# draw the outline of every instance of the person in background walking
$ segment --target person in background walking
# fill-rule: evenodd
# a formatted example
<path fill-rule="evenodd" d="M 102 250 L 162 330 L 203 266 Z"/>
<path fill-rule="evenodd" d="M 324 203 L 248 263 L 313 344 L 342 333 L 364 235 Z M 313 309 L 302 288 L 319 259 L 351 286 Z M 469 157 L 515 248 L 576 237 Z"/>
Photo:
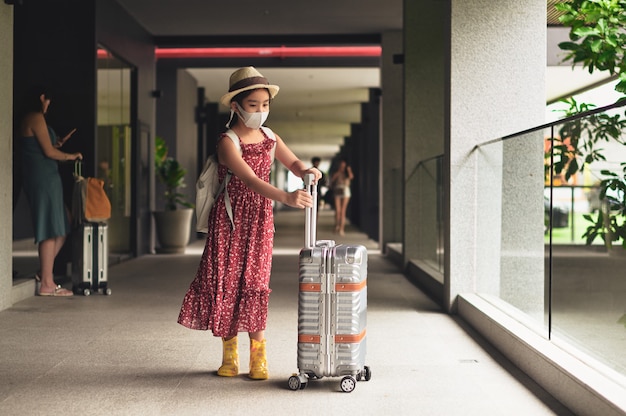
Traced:
<path fill-rule="evenodd" d="M 335 232 L 345 236 L 345 228 L 347 208 L 351 197 L 350 183 L 355 178 L 351 168 L 348 164 L 346 159 L 342 159 L 337 170 L 333 174 L 331 178 L 331 186 L 333 191 L 335 203 Z"/>

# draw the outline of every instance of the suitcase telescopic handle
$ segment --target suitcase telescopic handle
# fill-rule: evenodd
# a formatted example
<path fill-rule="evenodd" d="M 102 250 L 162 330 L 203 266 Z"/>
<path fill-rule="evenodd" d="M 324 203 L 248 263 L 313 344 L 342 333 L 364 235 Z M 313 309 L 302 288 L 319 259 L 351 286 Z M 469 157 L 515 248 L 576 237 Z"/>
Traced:
<path fill-rule="evenodd" d="M 74 162 L 74 175 L 75 177 L 79 177 L 82 176 L 82 160 L 78 159 L 77 158 Z"/>
<path fill-rule="evenodd" d="M 313 248 L 315 245 L 317 221 L 317 186 L 314 182 L 315 176 L 312 174 L 307 174 L 304 178 L 305 189 L 312 197 L 312 207 L 305 208 L 305 248 Z"/>

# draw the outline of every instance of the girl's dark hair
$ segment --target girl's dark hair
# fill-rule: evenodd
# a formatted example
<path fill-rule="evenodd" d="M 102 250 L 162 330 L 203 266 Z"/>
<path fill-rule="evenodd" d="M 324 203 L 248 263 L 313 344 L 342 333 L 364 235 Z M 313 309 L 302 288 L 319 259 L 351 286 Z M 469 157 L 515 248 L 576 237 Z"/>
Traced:
<path fill-rule="evenodd" d="M 247 90 L 240 93 L 234 96 L 231 100 L 231 102 L 234 101 L 238 103 L 240 105 L 242 105 L 245 98 L 246 98 L 256 90 L 254 89 L 250 90 Z"/>
<path fill-rule="evenodd" d="M 236 102 L 241 106 L 243 106 L 243 101 L 255 90 L 248 90 L 240 93 L 234 96 L 231 100 L 231 102 Z M 237 113 L 235 113 L 237 112 L 233 113 L 232 119 L 230 123 L 230 126 L 235 126 L 238 122 L 239 117 Z"/>

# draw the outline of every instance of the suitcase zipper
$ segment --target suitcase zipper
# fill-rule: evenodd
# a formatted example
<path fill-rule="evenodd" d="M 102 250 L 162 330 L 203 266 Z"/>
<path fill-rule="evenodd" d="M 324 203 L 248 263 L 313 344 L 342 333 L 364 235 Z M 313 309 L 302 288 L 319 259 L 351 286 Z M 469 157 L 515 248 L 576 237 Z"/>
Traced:
<path fill-rule="evenodd" d="M 333 358 L 334 342 L 334 335 L 335 330 L 333 322 L 334 322 L 334 312 L 336 305 L 334 305 L 335 299 L 334 292 L 335 282 L 334 265 L 335 247 L 327 247 L 325 255 L 326 260 L 325 269 L 325 283 L 326 287 L 324 293 L 325 303 L 324 307 L 325 321 L 325 373 L 328 377 L 333 375 L 334 362 Z"/>

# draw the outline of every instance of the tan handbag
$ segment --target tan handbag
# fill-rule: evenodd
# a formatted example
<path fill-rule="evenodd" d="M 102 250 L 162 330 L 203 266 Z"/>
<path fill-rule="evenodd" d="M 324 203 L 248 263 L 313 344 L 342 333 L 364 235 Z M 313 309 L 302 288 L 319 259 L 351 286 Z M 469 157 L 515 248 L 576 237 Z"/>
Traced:
<path fill-rule="evenodd" d="M 72 198 L 72 205 L 73 223 L 76 227 L 84 222 L 102 222 L 108 220 L 111 216 L 111 203 L 104 189 L 104 181 L 100 179 L 91 177 L 87 178 L 82 176 L 82 162 L 77 160 L 74 167 L 74 186 Z"/>
<path fill-rule="evenodd" d="M 85 212 L 84 217 L 86 221 L 93 222 L 100 222 L 108 220 L 111 216 L 111 205 L 104 189 L 104 181 L 97 178 L 89 177 L 87 180 L 85 204 Z"/>

